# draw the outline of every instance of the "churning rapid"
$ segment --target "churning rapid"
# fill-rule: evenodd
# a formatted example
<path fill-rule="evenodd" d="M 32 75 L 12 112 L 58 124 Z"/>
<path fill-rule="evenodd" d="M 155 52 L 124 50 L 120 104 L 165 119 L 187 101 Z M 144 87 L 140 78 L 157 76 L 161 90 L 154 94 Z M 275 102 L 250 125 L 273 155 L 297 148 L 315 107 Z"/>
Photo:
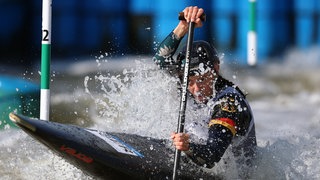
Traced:
<path fill-rule="evenodd" d="M 319 131 L 320 125 L 320 86 L 319 58 L 318 49 L 308 52 L 293 51 L 284 56 L 282 63 L 265 64 L 255 68 L 243 68 L 239 66 L 230 66 L 226 61 L 222 61 L 222 74 L 233 81 L 248 92 L 248 98 L 251 104 L 255 118 L 257 138 L 259 149 L 252 179 L 320 179 L 320 135 Z M 123 59 L 113 60 L 107 57 L 100 56 L 94 61 L 83 61 L 76 63 L 71 63 L 63 68 L 57 65 L 53 64 L 56 73 L 52 82 L 52 96 L 51 119 L 54 121 L 107 131 L 131 133 L 158 138 L 168 139 L 171 132 L 176 130 L 180 97 L 177 88 L 177 80 L 157 68 L 152 62 L 151 57 L 127 57 Z M 95 179 L 86 175 L 50 152 L 47 148 L 32 139 L 19 129 L 15 128 L 8 128 L 1 131 L 0 142 L 0 175 L 2 179 L 69 179 Z M 221 162 L 208 171 L 228 179 L 233 179 L 238 177 L 232 161 L 231 153 L 226 153 Z M 201 116 L 202 112 L 191 112 L 190 108 L 187 108 L 186 121 Z"/>

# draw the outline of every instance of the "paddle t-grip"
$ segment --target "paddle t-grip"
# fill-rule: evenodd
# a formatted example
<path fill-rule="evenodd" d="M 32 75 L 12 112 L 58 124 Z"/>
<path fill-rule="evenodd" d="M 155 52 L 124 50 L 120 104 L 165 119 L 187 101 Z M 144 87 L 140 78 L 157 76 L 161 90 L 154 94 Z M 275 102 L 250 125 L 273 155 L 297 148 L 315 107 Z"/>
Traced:
<path fill-rule="evenodd" d="M 180 12 L 178 18 L 180 20 L 185 20 L 184 16 L 184 12 Z M 204 12 L 200 17 L 201 21 L 204 21 L 202 22 L 206 21 L 206 15 Z"/>

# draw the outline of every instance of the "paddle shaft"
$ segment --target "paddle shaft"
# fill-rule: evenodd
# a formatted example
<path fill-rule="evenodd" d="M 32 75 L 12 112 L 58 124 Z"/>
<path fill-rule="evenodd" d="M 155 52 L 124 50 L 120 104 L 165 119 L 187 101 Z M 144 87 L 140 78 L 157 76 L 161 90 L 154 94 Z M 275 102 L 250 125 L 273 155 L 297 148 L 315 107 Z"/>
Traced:
<path fill-rule="evenodd" d="M 193 40 L 195 24 L 194 22 L 190 22 L 189 25 L 188 36 L 187 40 L 186 59 L 184 68 L 184 72 L 182 88 L 180 104 L 179 116 L 178 123 L 177 133 L 183 133 L 184 131 L 185 118 L 185 114 L 187 102 L 187 94 L 188 80 L 190 67 L 189 66 L 190 61 L 191 57 L 192 44 Z M 175 151 L 174 165 L 173 174 L 173 180 L 175 180 L 177 176 L 177 170 L 179 166 L 180 161 L 181 151 L 177 149 Z"/>

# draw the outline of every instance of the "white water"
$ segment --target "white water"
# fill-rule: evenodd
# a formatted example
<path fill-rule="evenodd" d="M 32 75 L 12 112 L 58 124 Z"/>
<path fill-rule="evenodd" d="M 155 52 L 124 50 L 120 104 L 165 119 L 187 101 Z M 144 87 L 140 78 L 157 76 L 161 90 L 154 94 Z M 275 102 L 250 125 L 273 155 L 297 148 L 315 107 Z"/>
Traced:
<path fill-rule="evenodd" d="M 250 93 L 248 97 L 254 113 L 259 150 L 259 155 L 252 179 L 320 179 L 320 134 L 319 130 L 320 124 L 320 76 L 319 69 L 320 57 L 317 48 L 307 52 L 293 51 L 284 56 L 284 63 L 262 66 L 255 69 L 245 69 L 230 67 L 226 63 L 222 64 L 222 71 L 225 76 L 234 81 Z M 130 61 L 130 65 L 123 70 L 110 72 L 105 69 L 113 67 L 113 63 L 99 58 L 95 62 L 90 61 L 72 64 L 66 69 L 77 69 L 71 73 L 64 72 L 66 76 L 77 77 L 81 79 L 81 84 L 76 84 L 74 90 L 70 92 L 57 91 L 52 97 L 53 109 L 66 104 L 67 108 L 60 111 L 56 109 L 55 113 L 67 115 L 68 119 L 76 119 L 68 121 L 60 120 L 66 123 L 73 123 L 107 131 L 118 131 L 150 136 L 160 138 L 167 138 L 170 133 L 176 130 L 179 104 L 179 99 L 175 86 L 175 79 L 158 70 L 152 63 L 146 63 L 150 58 L 138 58 L 134 61 Z M 92 179 L 58 157 L 52 154 L 43 146 L 29 137 L 19 130 L 11 129 L 0 132 L 0 171 L 1 179 Z M 210 171 L 222 175 L 227 179 L 237 178 L 237 172 L 233 169 L 232 164 L 226 164 L 222 162 Z M 64 86 L 64 82 L 56 79 L 57 85 Z M 197 116 L 188 111 L 186 117 Z M 228 159 L 228 152 L 224 159 Z M 62 112 L 70 110 L 70 113 Z"/>

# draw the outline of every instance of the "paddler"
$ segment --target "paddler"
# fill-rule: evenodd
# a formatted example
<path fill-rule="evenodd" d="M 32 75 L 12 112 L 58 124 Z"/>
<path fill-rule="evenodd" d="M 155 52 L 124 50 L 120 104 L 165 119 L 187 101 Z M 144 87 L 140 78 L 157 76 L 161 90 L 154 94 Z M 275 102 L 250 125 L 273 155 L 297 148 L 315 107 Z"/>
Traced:
<path fill-rule="evenodd" d="M 171 138 L 176 149 L 183 151 L 194 163 L 207 168 L 212 168 L 216 163 L 220 161 L 227 149 L 230 148 L 236 158 L 236 161 L 242 170 L 246 166 L 250 168 L 251 161 L 255 155 L 255 150 L 257 145 L 256 140 L 254 120 L 253 115 L 245 94 L 241 91 L 239 87 L 222 77 L 219 72 L 220 62 L 216 49 L 205 41 L 194 41 L 192 46 L 189 77 L 188 91 L 195 104 L 200 108 L 206 108 L 208 116 L 203 119 L 193 119 L 189 125 L 189 129 L 200 124 L 205 124 L 202 129 L 205 135 L 204 141 L 194 141 L 190 138 L 193 134 L 192 129 L 189 133 L 187 128 L 185 133 L 172 133 Z M 188 31 L 188 26 L 190 21 L 195 23 L 196 28 L 202 27 L 202 22 L 199 17 L 204 13 L 204 9 L 194 6 L 183 9 L 185 20 L 180 20 L 178 24 L 175 28 L 160 44 L 154 57 L 154 61 L 163 69 L 168 70 L 171 74 L 180 78 L 183 76 L 183 67 L 185 59 L 185 51 L 186 47 L 182 48 L 182 52 L 176 53 L 181 41 Z"/>

